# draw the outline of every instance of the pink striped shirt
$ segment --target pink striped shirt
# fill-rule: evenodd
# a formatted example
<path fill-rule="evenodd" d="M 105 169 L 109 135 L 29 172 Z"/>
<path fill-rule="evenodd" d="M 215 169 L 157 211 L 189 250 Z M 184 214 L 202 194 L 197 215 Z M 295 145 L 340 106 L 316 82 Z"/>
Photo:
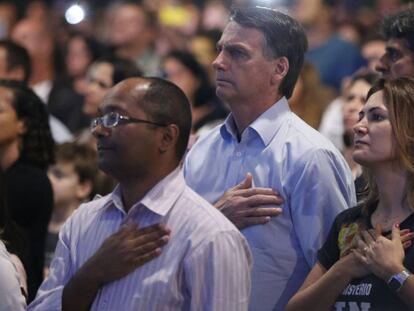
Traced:
<path fill-rule="evenodd" d="M 104 286 L 99 292 L 92 306 L 92 310 L 215 310 L 238 311 L 247 310 L 250 291 L 251 254 L 244 238 L 234 226 L 217 210 L 187 187 L 180 170 L 176 169 L 149 191 L 141 201 L 137 203 L 125 214 L 118 186 L 112 194 L 83 205 L 74 213 L 61 230 L 58 244 L 48 277 L 43 283 L 34 302 L 29 306 L 28 310 L 61 310 L 61 300 L 63 288 L 73 275 L 97 250 L 107 237 L 118 231 L 127 222 L 135 221 L 141 228 L 157 223 L 165 223 L 166 227 L 171 229 L 171 236 L 168 244 L 164 247 L 161 255 L 123 278 Z"/>

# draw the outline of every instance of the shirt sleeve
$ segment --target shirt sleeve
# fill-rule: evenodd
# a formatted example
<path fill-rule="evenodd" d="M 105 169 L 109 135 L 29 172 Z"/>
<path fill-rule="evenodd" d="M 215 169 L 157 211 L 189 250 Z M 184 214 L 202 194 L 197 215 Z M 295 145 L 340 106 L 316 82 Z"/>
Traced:
<path fill-rule="evenodd" d="M 329 233 L 325 242 L 322 247 L 318 252 L 317 259 L 326 270 L 329 270 L 334 263 L 339 260 L 338 234 L 337 219 L 336 219 Z"/>
<path fill-rule="evenodd" d="M 73 267 L 70 249 L 70 227 L 71 219 L 69 219 L 62 228 L 59 235 L 59 238 L 54 257 L 51 263 L 49 275 L 42 284 L 38 291 L 35 299 L 29 306 L 27 310 L 30 311 L 39 310 L 46 310 L 50 311 L 55 310 L 61 310 L 62 306 L 62 295 L 64 287 L 73 275 Z"/>
<path fill-rule="evenodd" d="M 239 311 L 248 310 L 248 306 L 250 293 L 250 285 L 251 255 L 247 243 L 238 231 L 226 231 L 216 235 L 213 239 L 197 247 L 184 261 L 184 275 L 187 286 L 187 293 L 190 297 L 190 303 L 189 310 Z"/>
<path fill-rule="evenodd" d="M 325 240 L 336 216 L 343 210 L 356 204 L 355 191 L 353 180 L 348 167 L 343 159 L 331 152 L 326 150 L 315 150 L 314 152 L 310 152 L 305 155 L 301 166 L 293 172 L 292 179 L 289 183 L 295 186 L 291 190 L 290 204 L 292 216 L 293 226 L 297 236 L 304 255 L 310 268 L 316 263 L 317 252 Z"/>
<path fill-rule="evenodd" d="M 0 248 L 0 311 L 21 311 L 25 310 L 26 306 L 25 299 L 21 292 L 20 286 L 18 281 L 17 272 L 10 258 L 2 253 Z"/>

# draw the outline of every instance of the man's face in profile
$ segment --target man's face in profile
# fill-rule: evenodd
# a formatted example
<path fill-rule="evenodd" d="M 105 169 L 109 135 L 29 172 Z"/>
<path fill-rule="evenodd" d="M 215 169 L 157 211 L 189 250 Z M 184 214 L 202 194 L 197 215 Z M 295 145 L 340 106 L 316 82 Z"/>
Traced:
<path fill-rule="evenodd" d="M 392 38 L 387 42 L 386 47 L 386 52 L 381 58 L 376 68 L 377 71 L 380 72 L 383 77 L 392 77 L 409 76 L 414 77 L 414 53 L 408 48 L 407 44 L 404 39 Z"/>

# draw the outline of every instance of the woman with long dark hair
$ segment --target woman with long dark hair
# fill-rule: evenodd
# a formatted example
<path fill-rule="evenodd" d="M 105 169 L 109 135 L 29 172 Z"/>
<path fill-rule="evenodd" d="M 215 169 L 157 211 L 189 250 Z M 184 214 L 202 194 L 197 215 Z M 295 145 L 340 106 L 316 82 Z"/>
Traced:
<path fill-rule="evenodd" d="M 38 287 L 42 281 L 43 271 L 44 244 L 47 228 L 53 205 L 53 195 L 51 185 L 47 175 L 46 168 L 54 161 L 54 144 L 50 130 L 46 108 L 38 96 L 31 90 L 21 83 L 14 81 L 0 80 L 0 167 L 5 172 L 7 204 L 12 219 L 22 231 L 27 247 L 18 255 L 23 261 L 28 277 L 29 302 L 35 295 Z M 14 243 L 7 246 L 12 250 L 18 249 Z"/>
<path fill-rule="evenodd" d="M 163 63 L 163 71 L 165 78 L 179 86 L 190 101 L 192 114 L 192 132 L 199 135 L 203 130 L 207 130 L 222 122 L 226 117 L 228 112 L 216 96 L 214 88 L 209 81 L 208 74 L 202 66 L 191 53 L 183 51 L 175 50 L 165 56 Z"/>

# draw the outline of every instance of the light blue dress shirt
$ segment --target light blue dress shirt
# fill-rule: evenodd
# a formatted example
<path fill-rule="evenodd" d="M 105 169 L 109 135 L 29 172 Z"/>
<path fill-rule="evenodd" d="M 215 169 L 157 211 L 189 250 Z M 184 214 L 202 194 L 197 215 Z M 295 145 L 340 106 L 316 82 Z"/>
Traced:
<path fill-rule="evenodd" d="M 134 222 L 142 228 L 157 223 L 164 223 L 171 231 L 170 241 L 162 248 L 161 255 L 122 278 L 107 284 L 101 288 L 93 303 L 91 310 L 108 311 L 118 310 L 167 311 L 189 310 L 218 311 L 247 311 L 251 284 L 250 278 L 251 256 L 247 243 L 238 230 L 217 210 L 186 186 L 181 170 L 177 169 L 154 187 L 126 213 L 122 201 L 119 187 L 111 194 L 81 206 L 65 224 L 60 233 L 59 240 L 48 278 L 42 284 L 35 299 L 29 307 L 28 311 L 61 310 L 63 288 L 76 272 L 99 248 L 108 237 L 118 231 L 126 223 Z"/>
<path fill-rule="evenodd" d="M 241 182 L 249 171 L 253 175 L 253 187 L 270 187 L 278 191 L 284 199 L 282 215 L 273 218 L 268 224 L 247 227 L 241 231 L 248 241 L 253 254 L 252 291 L 250 310 L 264 311 L 273 310 L 283 310 L 287 302 L 298 289 L 316 261 L 317 252 L 323 243 L 335 217 L 342 210 L 356 204 L 353 179 L 349 168 L 339 151 L 325 138 L 290 111 L 286 98 L 282 98 L 245 129 L 238 143 L 233 116 L 229 115 L 224 124 L 219 126 L 200 138 L 187 155 L 184 166 L 185 177 L 188 185 L 211 203 L 215 203 L 226 191 Z"/>

